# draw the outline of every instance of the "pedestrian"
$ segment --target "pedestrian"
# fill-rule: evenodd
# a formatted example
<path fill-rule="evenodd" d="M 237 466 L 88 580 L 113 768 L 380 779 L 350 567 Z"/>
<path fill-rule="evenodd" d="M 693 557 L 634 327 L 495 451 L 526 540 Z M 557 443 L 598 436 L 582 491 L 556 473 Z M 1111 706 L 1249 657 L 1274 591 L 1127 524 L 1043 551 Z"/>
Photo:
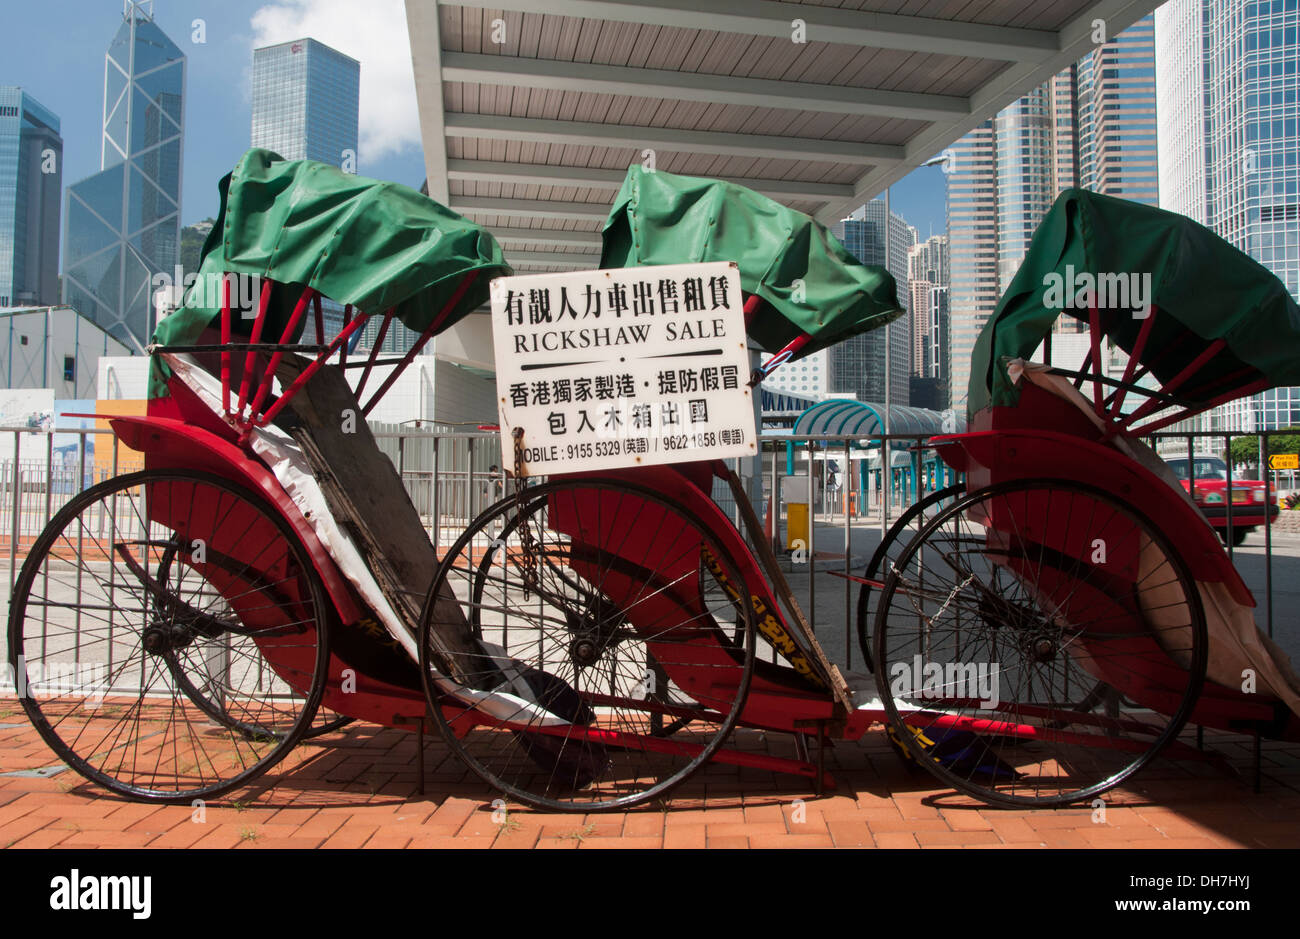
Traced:
<path fill-rule="evenodd" d="M 839 492 L 842 484 L 842 479 L 837 464 L 833 462 L 828 466 L 827 486 L 828 494 L 830 498 L 831 514 L 837 514 Z"/>

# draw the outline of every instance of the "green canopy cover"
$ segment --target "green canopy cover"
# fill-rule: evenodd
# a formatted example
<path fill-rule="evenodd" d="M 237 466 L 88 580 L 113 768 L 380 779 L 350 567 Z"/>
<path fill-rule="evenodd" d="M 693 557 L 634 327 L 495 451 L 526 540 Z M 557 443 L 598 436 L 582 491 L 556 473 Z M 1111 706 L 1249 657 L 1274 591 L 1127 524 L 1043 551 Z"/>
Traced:
<path fill-rule="evenodd" d="M 288 161 L 265 149 L 251 149 L 219 184 L 220 210 L 204 245 L 197 283 L 187 292 L 185 304 L 161 321 L 152 341 L 160 345 L 194 345 L 205 328 L 220 316 L 220 292 L 211 288 L 223 273 L 253 275 L 275 281 L 263 335 L 269 342 L 278 339 L 304 287 L 313 288 L 325 297 L 368 314 L 394 309 L 395 316 L 412 331 L 423 332 L 449 301 L 465 276 L 477 270 L 478 276 L 441 325 L 446 329 L 487 300 L 491 279 L 512 273 L 497 242 L 486 230 L 409 187 L 350 174 L 327 164 L 306 160 Z M 155 356 L 150 396 L 165 394 L 163 363 Z"/>
<path fill-rule="evenodd" d="M 766 350 L 775 354 L 800 335 L 812 337 L 793 358 L 799 358 L 849 337 L 885 325 L 904 311 L 897 301 L 895 279 L 883 268 L 860 264 L 828 230 L 813 219 L 739 185 L 710 179 L 689 177 L 646 169 L 638 164 L 630 167 L 603 229 L 602 267 L 736 261 L 743 292 L 759 296 L 767 303 L 750 325 L 749 334 Z"/>
<path fill-rule="evenodd" d="M 1180 214 L 1080 189 L 1068 189 L 1060 195 L 1035 232 L 1025 258 L 975 344 L 968 396 L 969 414 L 990 406 L 1015 404 L 1018 395 L 1004 369 L 1007 359 L 1031 357 L 1063 311 L 1087 322 L 1089 311 L 1069 304 L 1068 298 L 1080 284 L 1094 287 L 1103 309 L 1108 294 L 1127 293 L 1127 303 L 1111 304 L 1102 322 L 1106 335 L 1127 352 L 1132 352 L 1145 318 L 1134 312 L 1136 294 L 1155 318 L 1141 358 L 1161 384 L 1180 373 L 1216 340 L 1223 339 L 1227 347 L 1208 361 L 1176 392 L 1183 399 L 1203 404 L 1249 380 L 1265 379 L 1275 386 L 1300 385 L 1300 309 L 1282 282 L 1268 269 L 1203 226 Z"/>

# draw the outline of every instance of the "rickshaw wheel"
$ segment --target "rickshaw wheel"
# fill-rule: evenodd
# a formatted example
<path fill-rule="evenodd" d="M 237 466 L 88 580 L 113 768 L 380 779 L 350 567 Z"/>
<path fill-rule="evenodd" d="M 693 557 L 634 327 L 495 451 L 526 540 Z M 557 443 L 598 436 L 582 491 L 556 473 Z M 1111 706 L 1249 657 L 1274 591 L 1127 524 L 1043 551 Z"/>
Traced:
<path fill-rule="evenodd" d="M 519 802 L 548 810 L 585 812 L 621 810 L 663 796 L 709 762 L 727 740 L 741 713 L 754 667 L 755 625 L 751 606 L 734 598 L 751 596 L 749 587 L 702 521 L 689 510 L 651 490 L 627 483 L 567 478 L 527 489 L 521 512 L 514 498 L 500 502 L 480 515 L 445 554 L 426 605 L 420 638 L 422 674 L 432 710 L 451 749 L 483 780 Z M 432 644 L 434 598 L 452 595 L 488 656 L 465 680 L 474 693 L 492 693 L 492 701 L 467 708 L 438 668 Z M 700 556 L 715 558 L 716 573 L 701 577 Z"/>
<path fill-rule="evenodd" d="M 901 550 L 915 533 L 932 517 L 924 514 L 945 500 L 955 498 L 965 490 L 964 484 L 959 483 L 931 493 L 912 505 L 892 524 L 885 537 L 875 550 L 863 574 L 865 578 L 879 581 L 881 572 L 888 574 L 887 562 L 895 562 Z M 865 668 L 870 672 L 874 671 L 871 631 L 873 616 L 870 604 L 873 589 L 872 585 L 863 583 L 860 589 L 857 608 L 857 626 L 860 650 L 863 656 Z"/>
<path fill-rule="evenodd" d="M 19 699 L 40 735 L 58 756 L 86 778 L 128 798 L 172 804 L 214 797 L 251 781 L 281 761 L 311 726 L 325 685 L 328 662 L 326 597 L 305 550 L 290 527 L 259 495 L 216 476 L 190 470 L 147 470 L 104 481 L 75 496 L 57 513 L 35 541 L 16 582 L 9 618 L 9 661 L 22 683 Z M 166 552 L 186 554 L 185 564 L 163 563 Z"/>
<path fill-rule="evenodd" d="M 991 804 L 1019 807 L 1059 806 L 1090 799 L 1119 784 L 1148 763 L 1182 731 L 1204 683 L 1208 645 L 1205 617 L 1196 582 L 1168 538 L 1137 508 L 1101 489 L 1067 480 L 1031 479 L 1001 483 L 966 495 L 937 515 L 904 547 L 880 595 L 875 622 L 876 681 L 890 724 L 913 758 L 955 789 Z"/>
<path fill-rule="evenodd" d="M 217 687 L 197 688 L 177 659 L 167 659 L 171 676 L 195 705 L 220 724 L 239 731 L 252 738 L 267 733 L 265 729 L 244 723 L 227 712 L 222 703 L 229 689 Z M 177 561 L 180 542 L 174 537 L 159 560 L 157 581 L 164 590 L 179 595 L 185 578 L 199 576 L 192 572 L 187 573 L 183 560 Z M 301 739 L 313 739 L 336 731 L 354 722 L 355 718 L 339 714 L 320 704 L 310 726 L 303 733 Z"/>

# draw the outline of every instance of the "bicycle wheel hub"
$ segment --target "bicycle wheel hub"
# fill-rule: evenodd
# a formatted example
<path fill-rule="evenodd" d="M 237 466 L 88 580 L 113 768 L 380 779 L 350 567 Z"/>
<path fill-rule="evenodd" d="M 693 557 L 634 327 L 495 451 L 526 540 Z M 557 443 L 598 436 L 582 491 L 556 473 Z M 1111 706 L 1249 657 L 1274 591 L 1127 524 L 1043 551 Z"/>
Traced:
<path fill-rule="evenodd" d="M 1041 635 L 1034 638 L 1030 644 L 1031 657 L 1040 662 L 1046 663 L 1053 660 L 1056 656 L 1058 646 L 1055 639 Z"/>
<path fill-rule="evenodd" d="M 589 667 L 597 661 L 600 655 L 600 647 L 595 639 L 590 637 L 579 637 L 570 643 L 570 655 L 575 664 L 581 667 Z"/>
<path fill-rule="evenodd" d="M 142 645 L 145 651 L 154 655 L 161 655 L 188 646 L 194 637 L 193 631 L 182 626 L 174 624 L 156 623 L 145 629 L 142 635 Z"/>

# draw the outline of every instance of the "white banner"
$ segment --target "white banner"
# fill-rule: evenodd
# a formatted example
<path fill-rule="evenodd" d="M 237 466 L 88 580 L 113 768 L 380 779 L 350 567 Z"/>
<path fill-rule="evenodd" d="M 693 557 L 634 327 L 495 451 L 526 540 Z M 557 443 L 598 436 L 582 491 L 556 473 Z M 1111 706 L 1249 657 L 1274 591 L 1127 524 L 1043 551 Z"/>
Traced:
<path fill-rule="evenodd" d="M 507 277 L 492 282 L 491 300 L 498 399 L 505 466 L 514 467 L 514 428 L 523 428 L 524 467 L 527 475 L 753 456 L 758 452 L 741 290 L 737 267 L 727 261 Z"/>

